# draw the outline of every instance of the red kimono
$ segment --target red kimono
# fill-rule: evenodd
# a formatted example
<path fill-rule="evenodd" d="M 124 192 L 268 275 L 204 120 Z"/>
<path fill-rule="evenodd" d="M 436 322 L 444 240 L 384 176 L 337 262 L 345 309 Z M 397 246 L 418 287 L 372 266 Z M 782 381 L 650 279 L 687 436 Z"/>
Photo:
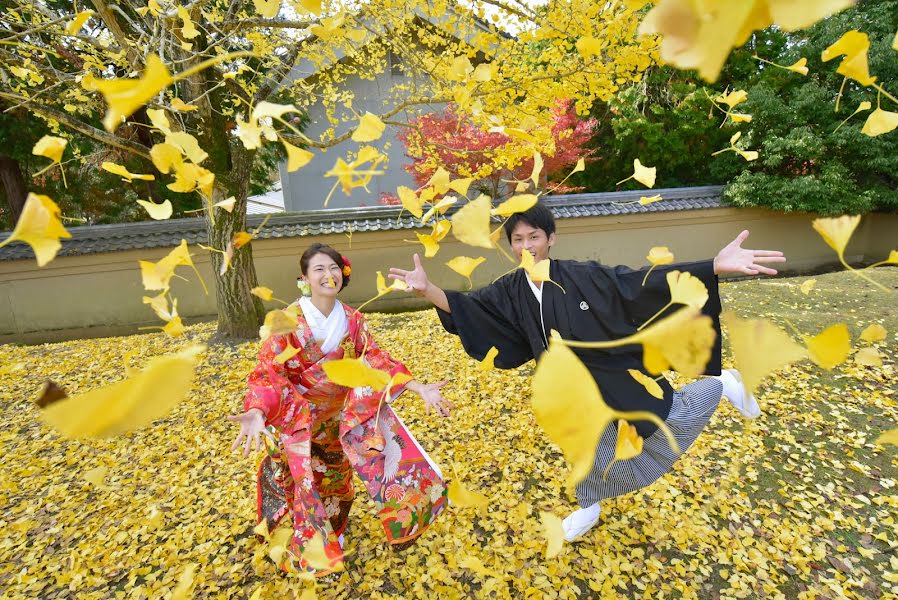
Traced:
<path fill-rule="evenodd" d="M 446 507 L 447 499 L 442 477 L 387 402 L 382 402 L 383 390 L 344 387 L 329 381 L 321 365 L 330 360 L 362 356 L 369 366 L 392 374 L 409 373 L 406 367 L 381 350 L 371 338 L 362 314 L 343 304 L 348 320 L 348 333 L 338 348 L 324 355 L 303 315 L 294 334 L 271 336 L 262 344 L 258 364 L 250 374 L 244 410 L 258 408 L 264 412 L 267 425 L 274 428 L 279 445 L 259 466 L 257 489 L 259 523 L 265 519 L 271 532 L 288 512 L 293 520 L 292 553 L 300 570 L 313 570 L 302 558 L 303 547 L 317 534 L 321 534 L 332 569 L 317 569 L 316 575 L 324 575 L 339 567 L 343 554 L 337 537 L 344 531 L 354 495 L 352 471 L 356 471 L 376 505 L 390 545 L 408 544 L 422 533 Z M 289 345 L 301 350 L 282 364 L 274 359 Z M 404 391 L 404 384 L 389 389 L 388 401 Z"/>

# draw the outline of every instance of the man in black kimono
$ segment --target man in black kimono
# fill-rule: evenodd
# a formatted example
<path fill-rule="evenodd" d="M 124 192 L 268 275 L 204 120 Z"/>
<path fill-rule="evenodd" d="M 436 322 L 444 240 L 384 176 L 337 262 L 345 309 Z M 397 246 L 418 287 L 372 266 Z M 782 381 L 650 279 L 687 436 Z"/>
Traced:
<path fill-rule="evenodd" d="M 437 288 L 429 280 L 416 253 L 413 271 L 391 268 L 389 277 L 401 280 L 436 306 L 442 325 L 449 332 L 459 336 L 467 354 L 480 361 L 493 345 L 499 350 L 494 364 L 500 368 L 513 368 L 538 357 L 548 348 L 549 332 L 554 329 L 566 340 L 599 341 L 619 339 L 631 335 L 671 299 L 665 275 L 672 270 L 689 272 L 706 285 L 710 297 L 701 312 L 712 318 L 717 336 L 706 374 L 711 376 L 674 391 L 664 378 L 659 381 L 664 397 L 659 401 L 628 373 L 628 369 L 644 370 L 641 344 L 608 349 L 572 348 L 594 377 L 607 405 L 622 411 L 651 411 L 664 421 L 684 451 L 693 443 L 725 395 L 745 418 L 756 418 L 761 412 L 754 398 L 745 392 L 737 370 L 721 371 L 720 306 L 717 281 L 718 274 L 775 275 L 777 271 L 764 265 L 786 261 L 781 252 L 742 249 L 741 244 L 749 235 L 745 230 L 712 260 L 668 265 L 654 269 L 643 284 L 647 269 L 634 270 L 624 266 L 609 267 L 593 261 L 550 260 L 550 278 L 564 288 L 532 281 L 523 269 L 516 270 L 492 284 L 467 295 Z M 633 459 L 617 462 L 604 474 L 615 453 L 616 425 L 609 425 L 598 444 L 592 472 L 575 488 L 580 508 L 562 522 L 569 541 L 587 533 L 599 520 L 601 500 L 644 488 L 669 470 L 677 457 L 655 425 L 641 420 L 633 424 L 644 439 L 643 452 Z M 525 212 L 515 214 L 505 223 L 506 236 L 518 260 L 526 250 L 537 263 L 547 258 L 556 239 L 554 218 L 550 210 L 540 203 Z"/>

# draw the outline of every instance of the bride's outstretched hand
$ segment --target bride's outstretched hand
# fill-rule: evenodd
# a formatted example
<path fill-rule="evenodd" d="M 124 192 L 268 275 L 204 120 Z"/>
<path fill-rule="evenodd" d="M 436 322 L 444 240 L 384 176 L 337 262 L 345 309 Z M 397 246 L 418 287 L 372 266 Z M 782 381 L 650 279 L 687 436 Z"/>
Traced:
<path fill-rule="evenodd" d="M 787 261 L 782 252 L 770 250 L 754 250 L 742 248 L 741 244 L 749 237 L 749 230 L 744 230 L 731 242 L 720 251 L 714 260 L 714 273 L 719 274 L 730 273 L 734 274 L 755 275 L 759 274 L 776 275 L 778 271 L 763 265 L 771 263 L 782 263 Z"/>
<path fill-rule="evenodd" d="M 238 415 L 226 416 L 227 420 L 240 424 L 240 430 L 230 450 L 237 449 L 245 437 L 244 448 L 244 457 L 249 456 L 251 445 L 254 450 L 262 449 L 263 445 L 262 435 L 266 436 L 276 443 L 274 436 L 268 430 L 265 425 L 265 417 L 262 411 L 254 407 L 248 411 Z"/>
<path fill-rule="evenodd" d="M 425 410 L 428 415 L 432 409 L 441 416 L 449 416 L 450 412 L 454 407 L 452 403 L 443 397 L 440 390 L 448 383 L 448 379 L 437 383 L 427 384 L 417 383 L 413 386 L 409 386 L 409 389 L 415 392 L 421 397 L 425 404 Z"/>
<path fill-rule="evenodd" d="M 388 277 L 395 280 L 400 280 L 417 293 L 422 294 L 426 291 L 429 284 L 429 281 L 420 258 L 417 253 L 413 255 L 414 269 L 409 271 L 396 268 L 390 268 Z"/>

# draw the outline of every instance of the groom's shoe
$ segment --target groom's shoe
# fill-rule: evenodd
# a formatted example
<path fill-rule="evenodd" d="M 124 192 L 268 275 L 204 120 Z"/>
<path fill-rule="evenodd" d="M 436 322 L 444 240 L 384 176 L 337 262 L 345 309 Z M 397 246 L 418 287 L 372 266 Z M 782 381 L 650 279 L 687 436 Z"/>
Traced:
<path fill-rule="evenodd" d="M 727 397 L 744 418 L 752 420 L 758 418 L 761 414 L 761 409 L 756 399 L 744 385 L 741 375 L 737 369 L 727 369 L 726 371 L 733 376 L 741 388 L 741 398 L 733 398 Z"/>

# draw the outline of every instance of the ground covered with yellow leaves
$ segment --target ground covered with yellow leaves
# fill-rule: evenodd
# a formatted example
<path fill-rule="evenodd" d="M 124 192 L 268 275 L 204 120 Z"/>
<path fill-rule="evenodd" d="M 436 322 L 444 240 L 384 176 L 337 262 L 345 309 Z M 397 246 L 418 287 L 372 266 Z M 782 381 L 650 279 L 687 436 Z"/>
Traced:
<path fill-rule="evenodd" d="M 896 379 L 898 319 L 893 298 L 848 272 L 818 276 L 816 288 L 807 296 L 798 288 L 806 277 L 722 284 L 723 303 L 743 316 L 765 316 L 811 335 L 836 322 L 846 322 L 855 338 L 870 323 L 881 323 L 889 334 L 877 347 L 885 358 L 882 368 L 861 366 L 852 359 L 828 373 L 805 361 L 766 381 L 760 394 L 763 418 L 746 426 L 726 402 L 673 472 L 641 492 L 606 502 L 599 527 L 549 561 L 539 519 L 540 510 L 565 516 L 575 505 L 564 487 L 565 461 L 538 429 L 529 408 L 530 364 L 516 370 L 483 372 L 440 327 L 433 311 L 369 317 L 378 341 L 424 381 L 451 380 L 446 395 L 458 408 L 448 420 L 425 415 L 419 398 L 406 394 L 393 405 L 448 475 L 453 464 L 464 483 L 490 497 L 488 510 L 451 508 L 412 548 L 396 554 L 387 547 L 371 503 L 360 490 L 347 533 L 347 571 L 316 586 L 319 597 L 658 597 L 898 597 L 898 448 L 873 444 L 879 432 L 898 426 Z M 2 376 L 0 450 L 4 466 L 0 475 L 0 589 L 3 597 L 160 598 L 170 596 L 184 570 L 195 567 L 191 591 L 195 597 L 296 598 L 310 585 L 280 575 L 252 533 L 255 512 L 254 461 L 229 450 L 237 429 L 223 418 L 239 411 L 247 374 L 254 363 L 259 343 L 211 347 L 203 358 L 192 394 L 167 417 L 136 433 L 106 440 L 64 441 L 38 420 L 34 401 L 47 377 L 73 393 L 122 379 L 126 354 L 132 367 L 141 368 L 151 358 L 211 337 L 212 324 L 192 326 L 185 337 L 174 341 L 160 334 L 77 341 L 32 347 L 0 346 L 0 365 L 24 365 Z M 898 269 L 880 269 L 872 275 L 892 289 L 898 286 Z"/>

